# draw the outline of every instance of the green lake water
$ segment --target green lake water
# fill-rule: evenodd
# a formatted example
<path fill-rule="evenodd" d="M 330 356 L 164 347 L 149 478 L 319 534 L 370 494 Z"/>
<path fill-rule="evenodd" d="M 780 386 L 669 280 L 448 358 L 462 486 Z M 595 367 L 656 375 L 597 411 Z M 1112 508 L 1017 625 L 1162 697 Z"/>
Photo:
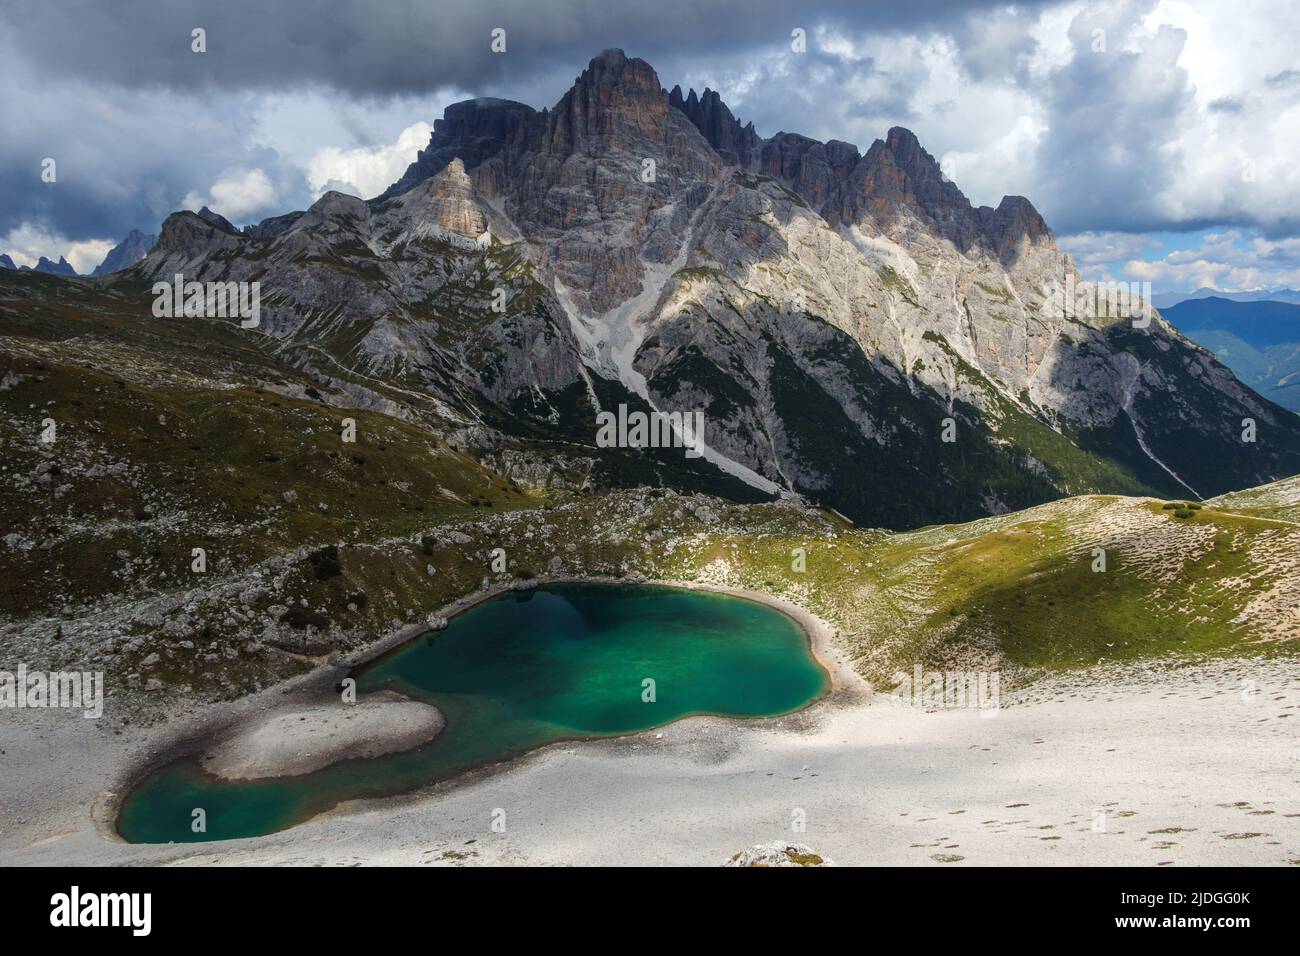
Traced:
<path fill-rule="evenodd" d="M 803 630 L 782 613 L 748 600 L 705 592 L 657 586 L 570 584 L 499 596 L 456 616 L 445 630 L 413 641 L 355 673 L 359 695 L 387 688 L 435 705 L 445 714 L 447 725 L 435 739 L 418 749 L 377 758 L 344 760 L 306 775 L 237 782 L 220 780 L 202 771 L 196 757 L 184 758 L 148 776 L 125 800 L 116 825 L 128 842 L 187 842 L 257 836 L 295 825 L 346 800 L 396 795 L 561 739 L 592 738 L 638 732 L 695 714 L 747 717 L 776 716 L 802 708 L 829 690 L 829 676 L 813 657 Z M 192 833 L 193 809 L 206 812 L 206 833 Z M 654 680 L 654 702 L 644 701 L 646 677 Z"/>

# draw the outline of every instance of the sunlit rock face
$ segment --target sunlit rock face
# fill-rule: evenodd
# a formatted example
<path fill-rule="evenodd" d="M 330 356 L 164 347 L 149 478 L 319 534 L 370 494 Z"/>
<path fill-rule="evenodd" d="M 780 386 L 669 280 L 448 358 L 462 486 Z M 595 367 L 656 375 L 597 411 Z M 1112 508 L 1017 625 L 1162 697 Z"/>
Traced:
<path fill-rule="evenodd" d="M 585 439 L 590 416 L 613 396 L 638 399 L 666 411 L 704 411 L 712 462 L 760 488 L 796 491 L 863 522 L 897 527 L 968 518 L 1089 491 L 1202 497 L 1300 472 L 1300 420 L 1257 396 L 1155 314 L 1145 320 L 1061 306 L 1051 293 L 1079 277 L 1028 198 L 1008 196 L 995 207 L 974 207 L 909 130 L 896 127 L 865 148 L 783 132 L 764 139 L 737 119 L 715 91 L 667 91 L 649 63 L 609 49 L 592 60 L 560 101 L 546 110 L 486 97 L 449 106 L 423 151 L 391 189 L 369 201 L 328 192 L 311 208 L 239 230 L 213 214 L 176 213 L 167 220 L 154 251 L 120 276 L 261 281 L 265 332 L 334 355 L 361 371 L 428 392 L 474 421 L 480 440 L 528 420 Z M 1259 441 L 1242 442 L 1244 420 L 1255 421 Z"/>

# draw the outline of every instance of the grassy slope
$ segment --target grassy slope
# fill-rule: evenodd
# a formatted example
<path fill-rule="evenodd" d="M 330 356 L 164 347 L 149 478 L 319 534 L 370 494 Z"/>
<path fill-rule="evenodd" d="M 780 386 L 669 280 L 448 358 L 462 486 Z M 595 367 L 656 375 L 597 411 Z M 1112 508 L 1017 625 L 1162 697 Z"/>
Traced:
<path fill-rule="evenodd" d="M 0 473 L 7 490 L 0 498 L 0 665 L 106 669 L 111 690 L 157 679 L 166 695 L 228 698 L 305 667 L 322 654 L 361 645 L 482 586 L 543 573 L 647 576 L 753 588 L 787 596 L 831 621 L 862 674 L 887 685 L 893 672 L 921 666 L 999 667 L 1024 672 L 1144 657 L 1294 651 L 1300 628 L 1300 528 L 1294 524 L 1300 478 L 1215 500 L 1185 519 L 1149 499 L 1094 496 L 1067 499 L 1013 514 L 898 534 L 855 529 L 832 514 L 783 503 L 746 505 L 658 490 L 526 493 L 447 445 L 436 428 L 326 403 L 342 396 L 305 397 L 312 379 L 278 365 L 224 332 L 180 327 L 178 339 L 114 335 L 112 316 L 74 314 L 75 302 L 21 311 L 0 302 Z M 344 445 L 337 434 L 343 416 L 357 419 L 358 442 Z M 194 546 L 207 549 L 210 569 L 200 576 L 188 568 Z M 54 445 L 39 442 L 41 420 L 59 423 Z M 509 571 L 492 571 L 490 550 L 506 549 Z M 1092 547 L 1107 549 L 1107 571 L 1092 572 Z M 337 569 L 312 553 L 337 545 Z M 806 571 L 791 567 L 795 548 L 806 550 Z"/>
<path fill-rule="evenodd" d="M 1290 478 L 1238 492 L 1229 493 L 1210 500 L 1210 504 L 1245 514 L 1300 523 L 1300 475 Z"/>
<path fill-rule="evenodd" d="M 376 596 L 354 612 L 346 608 L 360 582 L 347 575 L 320 578 L 309 553 L 327 544 L 415 536 L 432 522 L 472 517 L 484 510 L 534 506 L 527 493 L 459 452 L 428 428 L 376 412 L 326 403 L 346 400 L 305 375 L 281 367 L 218 327 L 180 326 L 175 340 L 140 338 L 134 345 L 120 333 L 114 315 L 76 315 L 73 304 L 48 304 L 19 316 L 0 308 L 0 475 L 7 489 L 0 497 L 0 622 L 6 623 L 5 657 L 31 664 L 105 663 L 115 671 L 226 696 L 304 666 L 275 647 L 317 650 L 300 616 L 347 633 L 325 642 L 337 646 L 377 636 L 404 607 L 395 590 L 375 581 Z M 278 626 L 290 591 L 301 611 L 292 625 Z M 356 421 L 356 442 L 345 444 L 339 431 L 345 417 Z M 206 550 L 206 573 L 191 570 L 193 548 Z M 42 421 L 56 422 L 55 442 L 41 442 Z M 244 611 L 239 595 L 251 589 L 263 595 Z M 156 652 L 164 659 L 144 669 L 140 664 Z"/>
<path fill-rule="evenodd" d="M 893 671 L 924 667 L 1009 668 L 1024 677 L 1043 670 L 1084 666 L 1104 661 L 1170 656 L 1183 657 L 1297 650 L 1300 549 L 1300 527 L 1208 507 L 1183 520 L 1151 499 L 1090 496 L 1059 501 L 1010 515 L 892 535 L 854 531 L 803 539 L 796 534 L 720 537 L 676 569 L 677 575 L 768 590 L 796 599 L 838 625 L 860 671 L 873 681 L 889 683 Z M 807 571 L 801 575 L 790 571 L 790 551 L 799 545 L 807 548 Z M 1093 547 L 1106 549 L 1106 571 L 1093 572 Z"/>

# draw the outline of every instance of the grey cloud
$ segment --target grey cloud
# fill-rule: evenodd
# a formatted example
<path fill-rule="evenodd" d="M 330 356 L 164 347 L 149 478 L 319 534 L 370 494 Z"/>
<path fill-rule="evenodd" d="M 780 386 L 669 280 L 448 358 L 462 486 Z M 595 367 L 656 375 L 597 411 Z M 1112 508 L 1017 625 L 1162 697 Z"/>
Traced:
<path fill-rule="evenodd" d="M 285 163 L 275 151 L 250 145 L 242 129 L 251 105 L 235 94 L 210 94 L 200 108 L 187 99 L 164 92 L 147 92 L 125 97 L 118 92 L 79 84 L 47 84 L 19 70 L 0 41 L 0 87 L 6 92 L 0 126 L 6 133 L 0 140 L 0 238 L 26 221 L 72 239 L 119 239 L 134 227 L 151 234 L 189 191 L 205 192 L 226 168 L 261 168 L 276 185 L 278 193 L 288 202 L 301 203 L 308 195 L 301 171 Z M 42 183 L 40 163 L 45 156 L 56 160 L 57 181 Z"/>
<path fill-rule="evenodd" d="M 919 0 L 907 4 L 837 0 L 808 7 L 772 0 L 605 2 L 567 0 L 491 3 L 475 0 L 382 4 L 361 0 L 314 0 L 271 4 L 249 0 L 106 3 L 101 0 L 67 0 L 55 7 L 39 0 L 0 0 L 0 86 L 6 90 L 0 113 L 0 236 L 23 222 L 38 222 L 73 239 L 119 237 L 132 227 L 150 231 L 192 191 L 203 193 L 225 168 L 260 166 L 276 183 L 281 209 L 300 207 L 310 200 L 302 174 L 283 157 L 249 148 L 249 128 L 258 97 L 325 92 L 336 120 L 357 146 L 374 144 L 367 104 L 415 96 L 503 95 L 540 107 L 554 104 L 595 53 L 617 45 L 655 65 L 665 86 L 698 78 L 759 73 L 736 112 L 766 135 L 784 129 L 820 137 L 871 140 L 890 123 L 910 120 L 908 77 L 878 77 L 873 96 L 848 95 L 874 72 L 870 61 L 851 61 L 818 49 L 814 37 L 822 26 L 844 35 L 941 29 L 958 21 L 971 4 L 957 0 Z M 61 163 L 58 186 L 41 190 L 32 159 L 51 155 Z M 808 54 L 788 57 L 790 32 L 797 25 L 809 32 Z M 507 29 L 507 54 L 489 52 L 489 31 L 498 25 Z M 191 53 L 191 29 L 205 28 L 208 53 Z M 410 122 L 436 119 L 436 115 L 412 114 Z M 995 8 L 996 0 L 981 0 L 975 6 Z"/>
<path fill-rule="evenodd" d="M 39 0 L 2 0 L 0 13 L 20 52 L 34 68 L 60 78 L 74 76 L 98 83 L 179 89 L 277 89 L 289 85 L 323 85 L 356 94 L 390 94 L 453 87 L 480 90 L 569 62 L 577 70 L 604 47 L 619 46 L 654 63 L 658 56 L 722 56 L 759 47 L 788 45 L 791 28 L 828 25 L 847 30 L 869 29 L 877 33 L 947 26 L 973 9 L 1000 7 L 996 0 L 830 0 L 813 7 L 776 0 L 726 0 L 709 4 L 691 0 L 617 3 L 586 0 L 515 0 L 494 3 L 475 0 L 385 4 L 366 0 L 303 0 L 290 4 L 246 0 L 107 3 L 102 0 L 67 0 L 56 5 Z M 489 32 L 498 26 L 507 30 L 507 54 L 494 54 L 489 47 Z M 191 53 L 191 29 L 206 29 L 207 54 Z"/>
<path fill-rule="evenodd" d="M 976 81 L 1013 76 L 1023 82 L 1026 78 L 1027 61 L 1037 48 L 1037 43 L 1031 32 L 1037 21 L 1038 10 L 1024 7 L 1003 7 L 998 9 L 972 12 L 961 18 L 953 31 L 962 65 L 969 76 Z"/>
<path fill-rule="evenodd" d="M 1193 92 L 1186 71 L 1176 64 L 1186 38 L 1182 30 L 1161 25 L 1140 52 L 1123 48 L 1123 37 L 1155 4 L 1130 2 L 1087 8 L 1072 21 L 1069 31 L 1074 57 L 1053 74 L 1044 98 L 1049 111 L 1047 131 L 1035 159 L 1040 172 L 1037 202 L 1054 228 L 1064 233 L 1091 230 L 1143 231 L 1165 227 L 1164 217 L 1153 203 L 1173 177 L 1177 157 L 1170 155 L 1170 146 L 1177 141 L 1184 113 L 1193 103 Z M 1097 30 L 1105 31 L 1105 49 L 1095 51 Z"/>
<path fill-rule="evenodd" d="M 780 130 L 851 141 L 864 149 L 891 124 L 911 126 L 933 154 L 972 148 L 942 104 L 917 110 L 917 91 L 927 86 L 928 66 L 920 58 L 890 57 L 888 65 L 815 43 L 819 27 L 860 50 L 866 36 L 949 36 L 964 78 L 998 92 L 1019 84 L 1044 111 L 1043 139 L 1007 171 L 1007 191 L 1028 194 L 1058 233 L 1199 228 L 1234 223 L 1252 227 L 1251 217 L 1228 208 L 1215 219 L 1171 223 L 1153 202 L 1176 174 L 1178 136 L 1194 107 L 1190 81 L 1177 63 L 1182 31 L 1165 29 L 1139 53 L 1124 51 L 1122 37 L 1153 5 L 1127 0 L 1091 6 L 1069 28 L 1076 55 L 1039 86 L 1026 73 L 1042 2 L 1010 7 L 1001 1 L 915 0 L 906 3 L 839 0 L 805 6 L 781 0 L 664 0 L 656 2 L 425 0 L 387 4 L 364 0 L 306 0 L 296 3 L 68 0 L 56 6 L 31 0 L 0 0 L 0 130 L 0 236 L 23 222 L 41 223 L 71 239 L 120 238 L 130 227 L 150 231 L 191 192 L 203 194 L 226 168 L 262 168 L 276 185 L 276 213 L 310 203 L 301 150 L 291 158 L 292 143 L 346 147 L 392 142 L 394 117 L 433 122 L 440 104 L 473 95 L 502 95 L 540 107 L 554 105 L 592 55 L 612 45 L 651 62 L 663 84 L 718 88 L 737 116 L 768 136 Z M 1222 123 L 1264 89 L 1300 89 L 1300 71 L 1283 69 L 1252 90 L 1210 104 Z M 277 151 L 254 145 L 258 106 L 277 96 L 294 112 L 279 114 Z M 37 163 L 47 154 L 60 160 L 58 187 L 42 188 Z M 808 54 L 790 57 L 788 32 L 797 25 L 809 31 Z M 488 32 L 499 25 L 508 30 L 506 55 L 489 52 Z M 190 29 L 206 28 L 209 53 L 190 53 Z M 1109 30 L 1110 52 L 1091 52 L 1091 29 Z M 330 124 L 307 122 L 328 112 Z"/>
<path fill-rule="evenodd" d="M 1240 99 L 1232 97 L 1223 97 L 1214 100 L 1208 103 L 1207 107 L 1211 112 L 1226 113 L 1239 113 L 1243 111 L 1244 105 Z"/>
<path fill-rule="evenodd" d="M 924 0 L 909 4 L 836 1 L 808 8 L 772 0 L 598 4 L 582 0 L 489 4 L 476 0 L 444 0 L 440 3 L 376 4 L 361 0 L 309 0 L 293 4 L 177 0 L 164 4 L 71 0 L 56 7 L 33 0 L 0 0 L 0 78 L 7 94 L 0 104 L 0 191 L 0 235 L 29 220 L 72 238 L 116 238 L 133 228 L 150 231 L 192 191 L 202 194 L 226 168 L 262 168 L 277 185 L 278 212 L 310 202 L 301 171 L 270 151 L 252 150 L 247 141 L 258 96 L 327 89 L 335 120 L 357 144 L 373 144 L 366 101 L 399 99 L 414 92 L 509 96 L 541 108 L 555 103 L 594 54 L 613 45 L 652 62 L 666 86 L 706 78 L 748 75 L 751 94 L 735 105 L 766 136 L 783 129 L 822 138 L 873 139 L 891 122 L 909 122 L 910 78 L 880 78 L 871 97 L 853 94 L 875 70 L 870 60 L 848 60 L 816 47 L 818 27 L 858 33 L 935 29 L 957 21 L 958 0 Z M 60 182 L 42 190 L 32 157 L 55 156 L 60 164 Z M 798 25 L 809 33 L 809 52 L 791 62 L 789 32 Z M 507 30 L 507 55 L 490 53 L 489 33 L 497 25 Z M 190 52 L 190 32 L 198 26 L 207 31 L 207 53 Z M 413 113 L 411 122 L 436 118 Z"/>
<path fill-rule="evenodd" d="M 670 58 L 659 76 L 670 86 L 674 83 L 699 89 L 708 84 L 720 90 L 740 122 L 753 122 L 760 135 L 769 137 L 780 131 L 798 133 L 822 140 L 837 139 L 854 142 L 864 149 L 875 138 L 883 135 L 889 125 L 908 122 L 915 118 L 911 101 L 919 77 L 882 72 L 870 57 L 855 58 L 811 48 L 797 59 L 783 54 L 743 55 L 710 59 L 706 69 L 686 58 Z"/>

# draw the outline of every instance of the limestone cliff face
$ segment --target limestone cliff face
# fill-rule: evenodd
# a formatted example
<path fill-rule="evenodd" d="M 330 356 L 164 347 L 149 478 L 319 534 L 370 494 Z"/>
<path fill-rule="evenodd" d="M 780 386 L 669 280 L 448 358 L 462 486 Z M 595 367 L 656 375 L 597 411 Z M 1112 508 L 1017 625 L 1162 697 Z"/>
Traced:
<path fill-rule="evenodd" d="M 427 218 L 439 228 L 463 237 L 476 240 L 487 231 L 487 217 L 483 207 L 475 196 L 473 186 L 461 160 L 456 157 L 442 171 L 414 189 L 405 203 L 424 204 Z"/>
<path fill-rule="evenodd" d="M 158 242 L 147 257 L 148 265 L 140 267 L 146 274 L 155 276 L 182 270 L 191 263 L 200 263 L 223 251 L 236 251 L 240 246 L 238 233 L 231 226 L 215 224 L 195 213 L 186 211 L 171 214 L 163 223 Z"/>
<path fill-rule="evenodd" d="M 689 219 L 707 195 L 723 163 L 687 117 L 669 105 L 652 67 L 613 49 L 595 58 L 553 110 L 539 115 L 520 149 L 505 151 L 473 171 L 484 192 L 501 199 L 506 212 L 524 235 L 545 243 L 544 270 L 558 280 L 583 311 L 603 312 L 640 292 L 646 263 L 666 263 L 679 251 Z"/>
<path fill-rule="evenodd" d="M 1046 307 L 1041 288 L 1072 268 L 1031 217 L 976 240 L 966 255 L 913 210 L 883 223 L 870 217 L 836 230 L 788 185 L 737 173 L 704 210 L 688 263 L 667 284 L 637 353 L 636 366 L 660 406 L 706 409 L 712 444 L 772 481 L 836 503 L 844 512 L 880 523 L 921 523 L 943 514 L 968 515 L 1017 508 L 1055 494 L 1123 485 L 1165 495 L 1208 494 L 1238 471 L 1284 471 L 1296 462 L 1296 423 L 1231 379 L 1212 357 L 1184 341 L 1157 316 L 1145 330 L 1126 319 L 1060 315 Z M 1237 431 L 1216 422 L 1266 419 L 1281 448 L 1243 448 Z M 959 433 L 950 445 L 940 438 L 947 417 Z"/>
<path fill-rule="evenodd" d="M 373 201 L 328 193 L 310 208 L 239 231 L 213 215 L 178 213 L 168 218 L 156 249 L 124 275 L 261 280 L 265 330 L 293 349 L 435 396 L 488 435 L 495 429 L 547 429 L 589 443 L 594 409 L 613 400 L 643 401 L 666 411 L 704 410 L 711 463 L 759 488 L 798 491 L 864 522 L 898 527 L 967 518 L 1087 491 L 1205 496 L 1300 472 L 1300 419 L 1259 398 L 1157 316 L 1146 327 L 1118 315 L 1067 314 L 1049 302 L 1048 289 L 1078 275 L 1029 199 L 1005 196 L 996 208 L 973 206 L 910 132 L 896 127 L 866 148 L 782 132 L 765 140 L 739 122 L 714 91 L 666 92 L 649 64 L 612 49 L 593 59 L 558 103 L 540 111 L 511 101 L 480 99 L 452 105 L 402 179 Z M 1263 438 L 1247 446 L 1239 438 L 1243 418 L 1255 420 Z"/>
<path fill-rule="evenodd" d="M 364 374 L 429 390 L 469 420 L 478 418 L 480 397 L 499 402 L 536 389 L 563 390 L 581 383 L 584 373 L 567 325 L 553 319 L 564 314 L 552 293 L 538 285 L 520 247 L 504 246 L 492 236 L 518 237 L 475 189 L 461 160 L 453 159 L 441 171 L 390 199 L 369 201 L 328 191 L 307 211 L 277 218 L 240 232 L 184 211 L 166 219 L 158 245 L 140 263 L 120 275 L 129 280 L 168 278 L 179 271 L 190 281 L 258 281 L 262 287 L 261 331 L 281 339 L 285 350 L 302 350 L 304 362 L 333 354 Z M 497 288 L 511 308 L 500 312 L 492 308 Z"/>

